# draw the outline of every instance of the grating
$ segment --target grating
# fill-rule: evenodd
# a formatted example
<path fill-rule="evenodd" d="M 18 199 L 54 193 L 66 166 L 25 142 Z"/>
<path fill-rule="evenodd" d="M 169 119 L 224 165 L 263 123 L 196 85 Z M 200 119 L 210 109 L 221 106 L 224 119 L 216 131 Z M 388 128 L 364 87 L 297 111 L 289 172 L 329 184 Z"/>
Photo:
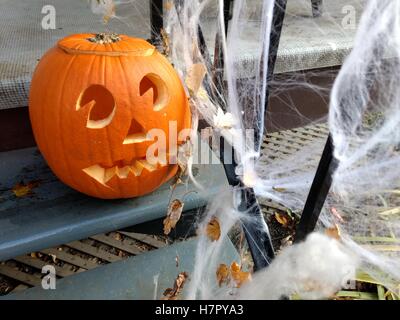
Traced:
<path fill-rule="evenodd" d="M 63 278 L 81 272 L 93 269 L 106 264 L 123 260 L 129 257 L 160 248 L 167 245 L 168 241 L 166 237 L 156 236 L 123 231 L 118 231 L 105 234 L 96 235 L 89 238 L 59 246 L 20 256 L 0 263 L 0 295 L 18 292 L 22 291 L 34 286 L 40 286 L 43 275 L 41 272 L 42 267 L 46 265 L 51 265 L 55 267 L 57 278 Z"/>

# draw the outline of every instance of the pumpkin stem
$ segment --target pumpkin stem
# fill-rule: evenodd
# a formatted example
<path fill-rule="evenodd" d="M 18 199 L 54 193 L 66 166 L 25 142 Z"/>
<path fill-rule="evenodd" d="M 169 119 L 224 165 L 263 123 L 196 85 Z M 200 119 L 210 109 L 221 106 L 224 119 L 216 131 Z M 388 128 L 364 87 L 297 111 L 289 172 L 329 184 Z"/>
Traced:
<path fill-rule="evenodd" d="M 92 42 L 99 44 L 108 44 L 117 42 L 121 40 L 120 36 L 118 34 L 114 33 L 97 33 L 99 34 L 95 34 L 94 37 L 86 39 L 89 41 Z"/>

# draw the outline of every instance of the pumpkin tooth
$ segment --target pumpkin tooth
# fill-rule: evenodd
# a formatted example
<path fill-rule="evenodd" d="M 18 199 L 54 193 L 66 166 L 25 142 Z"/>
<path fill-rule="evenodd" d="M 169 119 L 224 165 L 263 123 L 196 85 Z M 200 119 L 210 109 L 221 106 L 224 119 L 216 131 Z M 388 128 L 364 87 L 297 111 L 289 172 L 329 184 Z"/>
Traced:
<path fill-rule="evenodd" d="M 141 166 L 147 170 L 151 172 L 156 170 L 157 168 L 157 167 L 151 164 L 146 160 L 137 160 L 136 163 L 140 165 L 138 166 Z"/>
<path fill-rule="evenodd" d="M 128 177 L 130 170 L 130 166 L 125 166 L 121 168 L 117 167 L 117 169 L 116 173 L 118 177 L 122 179 L 126 179 Z"/>
<path fill-rule="evenodd" d="M 105 169 L 99 165 L 93 165 L 93 166 L 83 169 L 84 172 L 91 177 L 97 181 L 102 184 L 105 184 Z"/>
<path fill-rule="evenodd" d="M 142 172 L 143 168 L 143 166 L 142 166 L 137 163 L 139 161 L 135 161 L 135 163 L 134 164 L 130 166 L 130 171 L 136 176 L 140 176 Z"/>
<path fill-rule="evenodd" d="M 115 167 L 105 169 L 104 178 L 104 183 L 106 183 L 115 176 L 118 172 L 118 168 L 117 166 L 113 166 Z"/>

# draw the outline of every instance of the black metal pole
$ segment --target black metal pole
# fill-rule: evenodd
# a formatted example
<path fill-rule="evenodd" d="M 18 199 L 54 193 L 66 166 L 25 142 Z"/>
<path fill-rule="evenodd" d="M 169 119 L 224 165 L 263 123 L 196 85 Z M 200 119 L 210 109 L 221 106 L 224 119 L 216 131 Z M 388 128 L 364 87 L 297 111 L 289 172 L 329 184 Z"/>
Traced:
<path fill-rule="evenodd" d="M 224 142 L 221 138 L 220 153 L 220 157 L 224 166 L 227 178 L 230 185 L 242 188 L 242 200 L 238 210 L 246 212 L 256 221 L 248 222 L 243 220 L 243 228 L 251 254 L 253 259 L 255 271 L 268 266 L 275 255 L 268 228 L 266 224 L 260 207 L 257 200 L 253 189 L 245 187 L 235 174 L 236 164 L 233 159 L 228 164 L 224 158 Z M 276 0 L 273 12 L 273 17 L 268 56 L 268 70 L 267 81 L 271 80 L 274 70 L 285 13 L 287 0 Z M 224 63 L 223 61 L 222 46 L 218 41 L 219 39 L 217 34 L 214 67 L 216 74 L 215 80 L 219 86 L 222 84 Z M 227 16 L 230 12 L 229 8 L 224 7 L 225 33 L 228 28 L 228 18 Z M 268 104 L 268 99 L 269 91 L 267 88 L 266 97 L 266 104 Z M 264 134 L 260 132 L 255 135 Z"/>
<path fill-rule="evenodd" d="M 255 271 L 268 266 L 275 255 L 268 228 L 265 222 L 262 212 L 252 188 L 245 188 L 242 193 L 242 204 L 241 208 L 243 211 L 248 210 L 249 214 L 257 219 L 257 224 L 252 223 L 244 224 L 245 235 L 254 261 Z M 270 38 L 268 57 L 268 67 L 267 80 L 268 86 L 266 91 L 265 110 L 268 108 L 269 92 L 269 84 L 272 79 L 274 71 L 280 40 L 282 28 L 286 10 L 287 0 L 276 0 L 274 5 Z M 256 143 L 260 143 L 257 139 L 261 139 L 263 132 L 256 133 Z"/>
<path fill-rule="evenodd" d="M 275 66 L 277 58 L 280 41 L 287 4 L 287 0 L 275 0 L 275 3 L 273 11 L 272 30 L 271 30 L 269 51 L 268 60 L 268 73 L 267 77 L 268 85 L 266 95 L 266 105 L 265 109 L 267 109 L 269 102 L 269 94 Z"/>
<path fill-rule="evenodd" d="M 334 148 L 331 135 L 329 135 L 322 154 L 312 185 L 305 204 L 301 218 L 296 230 L 295 239 L 296 243 L 305 239 L 309 233 L 310 233 L 314 230 L 321 211 L 330 189 L 332 182 L 333 173 L 337 169 L 338 163 L 337 159 L 335 159 L 333 154 Z"/>
<path fill-rule="evenodd" d="M 220 147 L 220 159 L 224 167 L 229 184 L 236 187 L 242 188 L 242 200 L 238 210 L 246 212 L 257 220 L 250 223 L 244 220 L 243 225 L 244 231 L 254 263 L 254 267 L 255 271 L 268 266 L 274 257 L 274 252 L 268 229 L 253 189 L 245 187 L 237 176 L 235 172 L 237 165 L 232 157 L 229 162 L 225 162 L 224 147 L 224 140 L 222 137 Z M 285 12 L 287 0 L 276 0 L 274 11 L 273 24 L 271 32 L 268 63 L 268 72 L 267 79 L 271 80 L 275 64 Z M 212 64 L 201 28 L 199 26 L 198 31 L 200 49 L 207 64 L 213 65 L 213 85 L 219 89 L 223 89 L 223 76 L 224 64 L 222 51 L 221 38 L 217 35 L 214 58 L 214 63 Z M 227 34 L 228 26 L 228 22 L 230 18 L 230 10 L 231 0 L 224 0 L 224 10 L 225 34 Z M 176 7 L 178 14 L 181 8 L 181 2 Z M 268 89 L 266 99 L 268 102 Z"/>
<path fill-rule="evenodd" d="M 163 0 L 151 0 L 150 3 L 150 14 L 151 36 L 151 42 L 156 45 L 160 38 L 161 31 L 163 27 Z"/>

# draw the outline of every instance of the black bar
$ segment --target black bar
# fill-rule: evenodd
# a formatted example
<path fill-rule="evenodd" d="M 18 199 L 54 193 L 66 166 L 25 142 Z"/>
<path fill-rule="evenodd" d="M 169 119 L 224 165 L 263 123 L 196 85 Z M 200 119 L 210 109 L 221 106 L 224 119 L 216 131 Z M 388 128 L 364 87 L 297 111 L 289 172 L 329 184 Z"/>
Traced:
<path fill-rule="evenodd" d="M 246 188 L 238 178 L 235 172 L 236 166 L 236 162 L 229 163 L 225 163 L 224 158 L 224 146 L 223 139 L 220 148 L 220 157 L 224 166 L 228 181 L 233 186 L 238 186 L 242 188 L 242 200 L 238 210 L 245 211 L 256 220 L 252 222 L 243 221 L 243 227 L 244 231 L 254 263 L 254 267 L 255 271 L 267 267 L 275 256 L 274 251 L 269 232 L 268 227 L 265 222 L 264 218 L 253 189 L 251 188 Z M 276 61 L 280 38 L 286 8 L 287 0 L 276 0 L 273 12 L 272 30 L 271 30 L 269 51 L 268 56 L 268 70 L 267 81 L 271 80 L 273 73 Z M 216 48 L 214 66 L 216 73 L 215 82 L 221 86 L 223 74 L 223 60 L 222 49 L 217 37 Z M 231 11 L 225 7 L 224 12 L 225 28 L 227 33 L 229 19 L 227 16 Z M 267 88 L 266 97 L 266 104 L 268 104 L 268 94 L 269 90 Z M 256 135 L 263 134 L 262 132 Z"/>
<path fill-rule="evenodd" d="M 317 17 L 321 16 L 323 10 L 322 5 L 323 7 L 323 0 L 311 0 L 312 7 L 312 11 L 313 17 Z"/>
<path fill-rule="evenodd" d="M 224 0 L 224 15 L 225 33 L 226 37 L 228 33 L 228 30 L 229 20 L 233 17 L 231 16 L 232 2 L 235 0 Z"/>
<path fill-rule="evenodd" d="M 274 257 L 274 252 L 267 225 L 266 224 L 253 189 L 244 187 L 242 183 L 235 173 L 236 165 L 234 159 L 229 163 L 225 163 L 224 158 L 224 140 L 222 137 L 220 147 L 220 159 L 224 166 L 228 181 L 230 185 L 242 188 L 242 200 L 239 209 L 242 211 L 246 211 L 252 216 L 256 218 L 256 223 L 243 222 L 243 228 L 252 256 L 254 263 L 254 269 L 258 270 L 268 266 Z M 287 0 L 276 0 L 274 11 L 273 25 L 271 33 L 269 55 L 271 55 L 268 60 L 269 79 L 271 77 L 274 69 L 286 5 Z M 224 65 L 223 60 L 222 47 L 217 42 L 222 40 L 217 36 L 216 48 L 219 48 L 214 56 L 213 73 L 214 86 L 218 86 L 222 93 L 223 80 L 219 80 L 223 74 Z M 201 28 L 199 27 L 198 32 L 200 49 L 206 62 L 211 64 L 210 58 Z M 230 10 L 226 5 L 230 6 L 232 1 L 224 0 L 224 11 L 225 33 L 227 33 L 230 16 Z M 179 15 L 182 4 L 179 2 L 176 8 Z"/>
<path fill-rule="evenodd" d="M 296 243 L 305 239 L 309 233 L 310 233 L 314 230 L 321 211 L 330 189 L 332 182 L 333 173 L 337 169 L 338 163 L 337 159 L 334 158 L 333 151 L 334 149 L 331 135 L 329 135 L 325 146 L 309 193 L 307 198 L 301 218 L 296 230 L 295 239 Z"/>
<path fill-rule="evenodd" d="M 150 14 L 151 36 L 151 42 L 156 45 L 158 41 L 159 43 L 162 27 L 163 29 L 163 0 L 151 0 L 150 3 Z"/>
<path fill-rule="evenodd" d="M 267 77 L 268 83 L 268 88 L 266 94 L 266 108 L 267 110 L 269 94 L 271 84 L 270 83 L 273 77 L 274 71 L 275 66 L 277 58 L 280 41 L 281 34 L 287 5 L 287 0 L 275 0 L 275 3 L 273 13 L 272 28 L 270 38 L 270 43 L 268 59 L 268 73 Z"/>

